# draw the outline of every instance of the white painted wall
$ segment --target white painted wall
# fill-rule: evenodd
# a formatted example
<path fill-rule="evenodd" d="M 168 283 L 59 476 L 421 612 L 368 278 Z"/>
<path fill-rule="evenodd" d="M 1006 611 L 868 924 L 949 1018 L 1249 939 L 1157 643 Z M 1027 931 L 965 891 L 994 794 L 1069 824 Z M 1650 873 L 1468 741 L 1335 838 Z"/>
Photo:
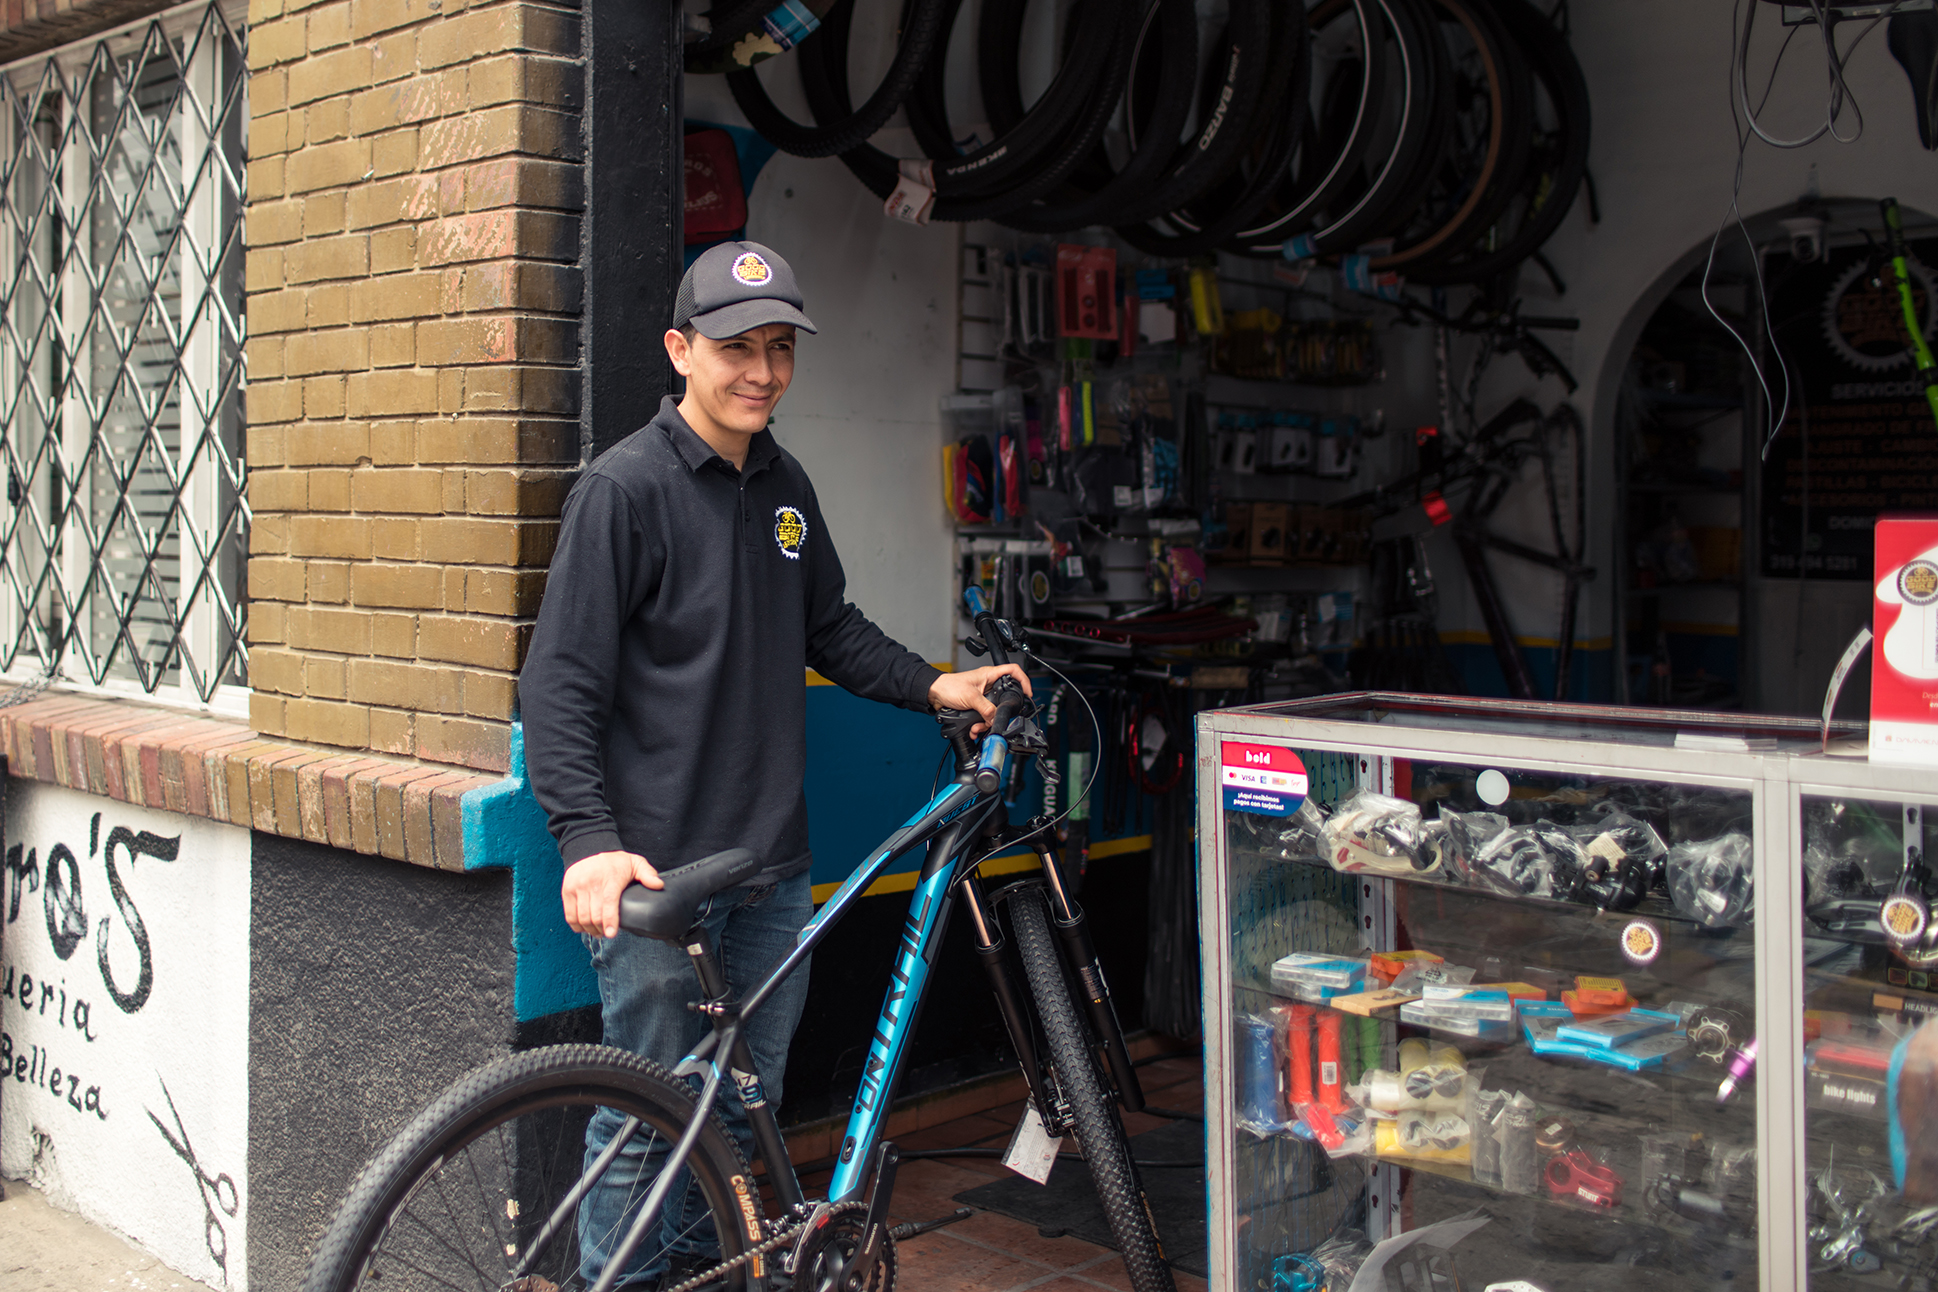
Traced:
<path fill-rule="evenodd" d="M 198 818 L 166 815 L 49 785 L 13 780 L 7 785 L 7 866 L 0 874 L 0 987 L 0 1174 L 30 1180 L 57 1205 L 125 1235 L 177 1270 L 213 1285 L 242 1289 L 246 1281 L 250 840 L 247 830 Z"/>
<path fill-rule="evenodd" d="M 895 225 L 836 159 L 805 161 L 780 155 L 768 165 L 752 195 L 749 232 L 793 261 L 822 334 L 802 346 L 802 367 L 777 419 L 782 437 L 812 471 L 849 571 L 851 595 L 883 626 L 932 659 L 947 658 L 951 548 L 939 498 L 934 401 L 954 383 L 955 229 Z M 1591 166 L 1603 212 L 1594 226 L 1582 200 L 1546 250 L 1569 287 L 1557 298 L 1537 270 L 1522 275 L 1525 312 L 1579 316 L 1580 332 L 1547 337 L 1582 380 L 1574 399 L 1590 429 L 1590 560 L 1605 573 L 1585 596 L 1577 640 L 1590 642 L 1609 636 L 1614 500 L 1609 488 L 1614 394 L 1636 333 L 1698 246 L 1705 247 L 1729 206 L 1736 151 L 1726 96 L 1732 6 L 1719 0 L 1573 4 L 1574 46 L 1589 83 L 1594 122 Z M 1917 145 L 1908 81 L 1888 53 L 1881 27 L 1854 53 L 1846 73 L 1866 117 L 1862 139 L 1783 152 L 1752 142 L 1740 202 L 1746 216 L 1789 206 L 1813 184 L 1825 197 L 1897 197 L 1908 207 L 1938 212 L 1938 164 Z M 1771 131 L 1794 136 L 1822 114 L 1824 72 L 1813 32 L 1794 39 L 1763 120 Z M 1396 328 L 1388 337 L 1390 413 L 1426 419 L 1435 403 L 1429 338 L 1422 332 Z M 1496 556 L 1494 565 L 1522 636 L 1552 637 L 1558 575 Z M 1442 628 L 1452 632 L 1482 630 L 1451 545 L 1441 538 L 1430 549 L 1443 590 Z M 1480 405 L 1483 417 L 1521 393 L 1548 407 L 1565 396 L 1558 380 L 1535 383 L 1512 356 L 1494 364 Z M 869 85 L 887 56 L 885 23 L 869 21 L 875 6 L 859 18 L 852 62 L 856 86 Z M 688 117 L 740 123 L 722 80 L 688 78 Z M 1546 545 L 1538 492 L 1529 489 L 1500 515 L 1502 531 Z M 1756 77 L 1766 76 L 1783 30 L 1763 4 L 1750 61 Z M 777 101 L 806 120 L 790 68 L 771 66 L 762 72 Z M 890 128 L 876 142 L 911 156 L 913 144 Z M 1795 617 L 1778 586 L 1769 613 Z"/>

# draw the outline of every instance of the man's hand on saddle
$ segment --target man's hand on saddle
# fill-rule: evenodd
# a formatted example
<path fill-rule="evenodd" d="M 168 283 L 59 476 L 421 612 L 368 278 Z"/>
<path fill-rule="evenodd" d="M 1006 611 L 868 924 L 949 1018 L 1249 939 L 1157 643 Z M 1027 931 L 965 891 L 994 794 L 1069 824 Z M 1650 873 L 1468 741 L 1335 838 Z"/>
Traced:
<path fill-rule="evenodd" d="M 987 722 L 994 714 L 996 705 L 985 697 L 985 693 L 999 677 L 1010 676 L 1018 682 L 1026 695 L 1032 694 L 1029 679 L 1020 666 L 1012 663 L 998 666 L 985 666 L 970 670 L 939 674 L 929 691 L 929 701 L 933 707 L 977 712 L 985 720 L 972 729 L 972 735 L 980 736 L 987 731 Z"/>
<path fill-rule="evenodd" d="M 566 921 L 575 932 L 610 938 L 618 936 L 620 895 L 635 880 L 648 888 L 659 889 L 664 886 L 655 868 L 641 855 L 616 850 L 589 855 L 567 867 L 562 886 L 562 903 Z"/>

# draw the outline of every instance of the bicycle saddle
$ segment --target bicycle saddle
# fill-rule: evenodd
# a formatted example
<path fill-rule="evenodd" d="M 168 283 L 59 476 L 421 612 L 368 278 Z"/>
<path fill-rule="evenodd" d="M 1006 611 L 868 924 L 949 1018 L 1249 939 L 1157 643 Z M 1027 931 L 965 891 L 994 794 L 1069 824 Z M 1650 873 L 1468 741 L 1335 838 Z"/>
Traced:
<path fill-rule="evenodd" d="M 677 868 L 660 872 L 665 887 L 656 891 L 634 882 L 621 894 L 619 924 L 625 932 L 669 942 L 679 942 L 696 922 L 697 913 L 704 902 L 716 892 L 741 882 L 759 870 L 759 860 L 750 849 L 738 848 L 717 853 Z"/>

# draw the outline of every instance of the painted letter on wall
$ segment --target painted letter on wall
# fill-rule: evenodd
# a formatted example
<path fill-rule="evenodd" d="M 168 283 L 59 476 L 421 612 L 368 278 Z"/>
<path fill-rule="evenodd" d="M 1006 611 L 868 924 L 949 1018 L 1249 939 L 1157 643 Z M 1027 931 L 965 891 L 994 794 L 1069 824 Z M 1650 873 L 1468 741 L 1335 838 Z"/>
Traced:
<path fill-rule="evenodd" d="M 10 782 L 0 898 L 0 1173 L 30 1179 L 57 1203 L 129 1236 L 175 1269 L 214 1285 L 242 1289 L 245 1282 L 250 867 L 250 834 L 239 827 L 148 810 L 34 781 Z"/>

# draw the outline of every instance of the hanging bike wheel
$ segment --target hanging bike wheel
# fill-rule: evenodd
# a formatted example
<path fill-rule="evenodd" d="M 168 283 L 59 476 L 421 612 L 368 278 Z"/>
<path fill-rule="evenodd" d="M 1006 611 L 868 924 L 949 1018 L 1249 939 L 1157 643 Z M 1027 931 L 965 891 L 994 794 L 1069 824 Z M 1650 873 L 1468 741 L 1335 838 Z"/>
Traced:
<path fill-rule="evenodd" d="M 881 84 L 862 107 L 805 127 L 787 117 L 769 98 L 755 68 L 729 73 L 726 78 L 735 101 L 755 130 L 781 151 L 807 158 L 832 156 L 858 146 L 879 130 L 901 105 L 922 74 L 953 5 L 947 0 L 912 0 L 894 59 Z M 845 60 L 847 27 L 855 0 L 838 0 L 843 12 L 841 51 Z M 828 42 L 826 23 L 803 42 L 802 50 Z"/>
<path fill-rule="evenodd" d="M 642 1058 L 606 1047 L 573 1044 L 512 1055 L 464 1075 L 394 1137 L 367 1166 L 318 1246 L 302 1292 L 382 1292 L 402 1288 L 531 1292 L 587 1285 L 584 1250 L 609 1253 L 647 1192 L 647 1183 L 620 1179 L 628 1160 L 622 1155 L 591 1204 L 562 1208 L 586 1167 L 585 1130 L 592 1116 L 640 1120 L 633 1150 L 667 1149 L 691 1123 L 694 1102 L 688 1084 Z M 756 1242 L 761 1203 L 738 1145 L 715 1115 L 700 1136 L 687 1165 L 698 1204 L 672 1245 L 671 1257 L 712 1265 L 736 1258 Z M 738 1292 L 748 1285 L 750 1262 L 707 1285 L 707 1292 Z"/>
<path fill-rule="evenodd" d="M 1374 270 L 1400 270 L 1448 259 L 1462 251 L 1503 212 L 1520 180 L 1528 158 L 1531 78 L 1513 39 L 1485 5 L 1471 0 L 1431 0 L 1430 9 L 1449 54 L 1451 109 L 1446 118 L 1446 140 L 1428 152 L 1418 201 L 1410 217 L 1388 229 L 1396 244 L 1393 253 L 1372 258 Z"/>
<path fill-rule="evenodd" d="M 1556 231 L 1577 198 L 1586 176 L 1590 137 L 1590 104 L 1584 78 L 1567 39 L 1528 0 L 1493 0 L 1495 14 L 1515 41 L 1532 76 L 1528 160 L 1501 213 L 1456 257 L 1408 270 L 1409 279 L 1432 286 L 1480 282 L 1512 270 L 1534 255 Z"/>
<path fill-rule="evenodd" d="M 929 218 L 956 221 L 998 217 L 1024 207 L 1057 187 L 1094 149 L 1121 93 L 1136 25 L 1122 20 L 1126 0 L 1083 0 L 1075 16 L 1068 54 L 1046 92 L 1015 127 L 987 145 L 951 159 L 905 162 L 865 143 L 840 154 L 842 160 L 865 186 L 886 200 L 895 189 L 906 168 L 916 168 L 936 194 Z M 847 16 L 837 7 L 822 31 L 828 39 L 818 57 L 801 62 L 803 87 L 817 119 L 836 118 L 850 111 L 846 68 Z"/>

